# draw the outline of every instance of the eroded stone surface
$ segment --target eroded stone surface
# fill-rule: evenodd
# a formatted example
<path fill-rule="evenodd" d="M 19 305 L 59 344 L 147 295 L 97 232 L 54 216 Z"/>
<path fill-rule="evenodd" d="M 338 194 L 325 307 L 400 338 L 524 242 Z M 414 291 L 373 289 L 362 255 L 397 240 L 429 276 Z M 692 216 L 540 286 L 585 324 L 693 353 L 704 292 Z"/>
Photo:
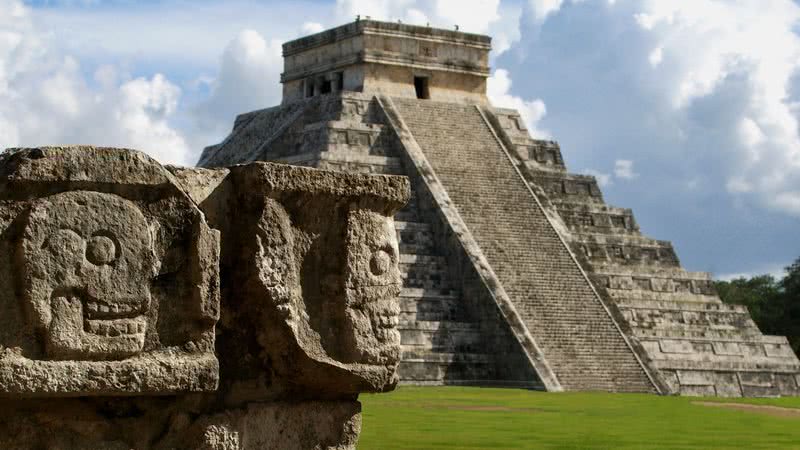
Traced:
<path fill-rule="evenodd" d="M 11 320 L 0 332 L 0 448 L 157 449 L 355 448 L 361 424 L 359 393 L 391 390 L 397 382 L 396 368 L 400 358 L 397 296 L 400 290 L 399 252 L 392 216 L 408 200 L 409 186 L 405 178 L 350 175 L 262 163 L 219 170 L 164 168 L 137 151 L 68 147 L 16 150 L 0 155 L 0 289 L 0 313 Z"/>
<path fill-rule="evenodd" d="M 222 230 L 223 250 L 222 261 L 223 297 L 236 300 L 237 311 L 230 311 L 231 322 L 223 321 L 222 327 L 237 328 L 228 335 L 239 342 L 249 341 L 263 350 L 261 361 L 250 361 L 251 378 L 232 381 L 231 394 L 234 398 L 256 390 L 264 397 L 273 398 L 289 391 L 308 399 L 389 390 L 397 383 L 396 368 L 400 358 L 398 323 L 399 307 L 397 299 L 402 282 L 398 266 L 399 252 L 392 216 L 408 199 L 409 182 L 399 177 L 341 174 L 283 165 L 259 163 L 215 171 L 199 169 L 175 169 L 176 176 L 187 186 L 200 186 L 189 190 L 214 226 Z M 265 371 L 274 375 L 268 383 L 262 379 Z M 244 356 L 234 349 L 231 358 L 240 359 Z M 252 336 L 242 333 L 242 328 L 254 330 Z"/>
<path fill-rule="evenodd" d="M 104 148 L 56 147 L 11 150 L 0 158 L 0 247 L 0 304 L 6 325 L 0 335 L 0 396 L 73 396 L 130 394 L 170 394 L 178 392 L 215 390 L 218 378 L 218 364 L 214 354 L 214 327 L 219 313 L 218 234 L 207 226 L 200 210 L 177 186 L 175 180 L 160 164 L 137 152 Z"/>

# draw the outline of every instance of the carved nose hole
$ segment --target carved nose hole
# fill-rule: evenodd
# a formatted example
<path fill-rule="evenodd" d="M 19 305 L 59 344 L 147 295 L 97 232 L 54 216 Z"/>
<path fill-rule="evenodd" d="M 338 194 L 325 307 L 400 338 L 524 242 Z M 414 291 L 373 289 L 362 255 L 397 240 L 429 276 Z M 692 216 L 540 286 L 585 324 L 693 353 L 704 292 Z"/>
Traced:
<path fill-rule="evenodd" d="M 86 260 L 97 266 L 104 265 L 108 265 L 114 262 L 117 258 L 118 253 L 117 244 L 110 237 L 103 235 L 95 235 L 87 241 L 86 254 Z"/>
<path fill-rule="evenodd" d="M 389 272 L 392 266 L 393 262 L 391 254 L 384 249 L 379 249 L 374 252 L 370 261 L 370 269 L 373 275 L 378 276 L 384 275 Z"/>

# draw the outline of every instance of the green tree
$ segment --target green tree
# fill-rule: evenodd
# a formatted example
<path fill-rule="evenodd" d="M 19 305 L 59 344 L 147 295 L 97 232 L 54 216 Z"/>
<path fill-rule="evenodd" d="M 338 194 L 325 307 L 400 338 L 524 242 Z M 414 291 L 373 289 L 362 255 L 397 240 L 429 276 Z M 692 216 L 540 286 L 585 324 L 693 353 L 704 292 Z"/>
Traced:
<path fill-rule="evenodd" d="M 779 284 L 780 290 L 779 305 L 780 316 L 775 318 L 777 326 L 783 335 L 787 336 L 795 352 L 800 354 L 800 257 L 793 264 L 786 268 L 787 274 Z"/>
<path fill-rule="evenodd" d="M 715 286 L 720 297 L 724 303 L 739 304 L 747 306 L 754 321 L 764 333 L 786 336 L 795 352 L 800 354 L 800 257 L 793 264 L 786 268 L 787 272 L 786 276 L 779 281 L 769 275 L 762 275 L 749 278 L 740 278 L 729 281 L 716 281 Z"/>
<path fill-rule="evenodd" d="M 739 278 L 728 281 L 718 281 L 714 284 L 720 297 L 724 303 L 746 305 L 753 319 L 763 331 L 768 332 L 765 328 L 770 322 L 775 312 L 775 303 L 780 291 L 777 281 L 770 275 L 762 275 L 751 278 Z"/>

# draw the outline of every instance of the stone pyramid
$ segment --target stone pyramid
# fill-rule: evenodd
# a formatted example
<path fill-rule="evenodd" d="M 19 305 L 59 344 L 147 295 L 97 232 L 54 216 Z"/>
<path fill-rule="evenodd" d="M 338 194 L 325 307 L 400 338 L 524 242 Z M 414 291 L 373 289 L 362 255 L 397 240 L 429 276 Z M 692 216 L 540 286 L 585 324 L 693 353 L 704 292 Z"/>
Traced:
<path fill-rule="evenodd" d="M 412 200 L 394 219 L 400 242 L 404 287 L 401 297 L 402 383 L 421 385 L 451 384 L 517 386 L 551 391 L 578 390 L 724 396 L 800 395 L 800 362 L 784 337 L 762 335 L 744 306 L 722 304 L 708 274 L 683 270 L 671 244 L 642 235 L 630 210 L 606 204 L 594 177 L 567 172 L 558 143 L 532 139 L 517 111 L 492 107 L 485 95 L 491 37 L 461 32 L 370 20 L 357 21 L 284 44 L 283 104 L 237 116 L 231 134 L 221 143 L 205 149 L 198 164 L 202 167 L 220 167 L 255 161 L 270 161 L 344 171 L 407 175 L 412 183 Z"/>

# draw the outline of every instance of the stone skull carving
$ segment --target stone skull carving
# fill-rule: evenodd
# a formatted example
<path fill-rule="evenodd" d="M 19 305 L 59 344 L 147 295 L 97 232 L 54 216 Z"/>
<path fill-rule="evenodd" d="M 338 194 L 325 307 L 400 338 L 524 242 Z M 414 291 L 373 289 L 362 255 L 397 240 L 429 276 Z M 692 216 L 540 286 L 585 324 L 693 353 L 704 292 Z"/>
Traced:
<path fill-rule="evenodd" d="M 147 313 L 150 306 L 150 284 L 155 275 L 156 261 L 148 222 L 135 204 L 116 195 L 83 191 L 75 191 L 58 194 L 38 200 L 30 209 L 19 249 L 24 283 L 24 298 L 30 318 L 43 337 L 46 356 L 51 359 L 120 359 L 142 352 L 147 328 Z"/>
<path fill-rule="evenodd" d="M 353 362 L 372 364 L 396 364 L 399 360 L 400 332 L 396 329 L 399 322 L 400 307 L 397 299 L 402 287 L 402 279 L 398 264 L 399 252 L 397 238 L 392 218 L 366 209 L 356 209 L 349 212 L 347 235 L 347 254 L 345 292 L 346 305 L 345 314 L 347 326 L 342 331 L 349 340 L 347 347 L 351 353 L 349 359 Z"/>
<path fill-rule="evenodd" d="M 399 250 L 392 217 L 371 210 L 358 208 L 345 209 L 343 216 L 333 211 L 320 212 L 316 219 L 326 224 L 326 229 L 339 231 L 321 236 L 305 223 L 309 217 L 293 217 L 281 203 L 267 197 L 256 231 L 255 269 L 258 283 L 266 292 L 274 312 L 304 354 L 313 360 L 340 370 L 361 380 L 370 380 L 371 390 L 383 389 L 395 382 L 395 368 L 400 358 L 400 334 L 397 328 L 400 310 L 397 299 L 403 281 L 398 266 Z"/>

